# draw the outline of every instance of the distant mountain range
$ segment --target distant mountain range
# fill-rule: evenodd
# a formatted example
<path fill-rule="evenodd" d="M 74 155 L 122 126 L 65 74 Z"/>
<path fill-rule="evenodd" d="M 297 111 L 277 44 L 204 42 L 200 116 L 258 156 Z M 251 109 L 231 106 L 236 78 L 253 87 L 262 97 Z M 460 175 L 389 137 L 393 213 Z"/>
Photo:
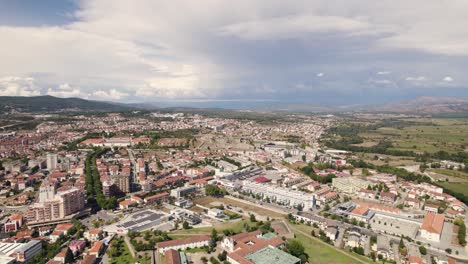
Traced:
<path fill-rule="evenodd" d="M 468 99 L 464 98 L 444 97 L 430 97 L 424 96 L 411 100 L 392 102 L 387 104 L 380 107 L 376 107 L 374 110 L 387 112 L 406 113 L 431 114 L 449 113 L 453 113 L 468 112 Z"/>
<path fill-rule="evenodd" d="M 154 104 L 150 103 L 135 103 L 129 104 L 87 100 L 79 98 L 61 98 L 50 96 L 22 97 L 0 96 L 0 112 L 55 112 L 78 111 L 126 111 L 138 109 L 150 110 L 154 110 L 158 109 L 170 112 L 178 111 L 187 112 L 195 112 L 230 111 L 229 109 L 225 109 L 209 107 L 186 107 L 182 102 L 180 106 L 166 106 L 160 108 Z M 286 102 L 282 105 L 278 105 L 278 102 L 255 107 L 246 106 L 240 109 L 257 111 L 276 112 L 347 112 L 351 111 L 360 112 L 380 112 L 403 113 L 430 114 L 453 113 L 468 113 L 468 99 L 464 98 L 442 97 L 419 97 L 412 100 L 398 101 L 379 106 L 354 105 L 346 106 L 318 106 L 314 105 L 290 104 Z"/>
<path fill-rule="evenodd" d="M 70 111 L 116 111 L 131 110 L 132 107 L 122 104 L 113 103 L 98 101 L 87 100 L 79 98 L 61 98 L 50 96 L 21 97 L 17 96 L 0 96 L 0 112 L 47 112 Z"/>

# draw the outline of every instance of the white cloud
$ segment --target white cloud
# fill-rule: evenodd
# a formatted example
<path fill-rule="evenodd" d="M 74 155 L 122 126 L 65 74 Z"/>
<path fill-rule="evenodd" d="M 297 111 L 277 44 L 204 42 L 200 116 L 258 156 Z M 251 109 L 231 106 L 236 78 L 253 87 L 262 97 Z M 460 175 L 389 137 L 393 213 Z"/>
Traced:
<path fill-rule="evenodd" d="M 404 79 L 407 81 L 418 82 L 425 81 L 428 79 L 424 76 L 409 76 Z"/>
<path fill-rule="evenodd" d="M 35 84 L 35 79 L 31 77 L 8 76 L 0 78 L 0 96 L 36 96 L 40 95 L 40 90 Z"/>
<path fill-rule="evenodd" d="M 357 19 L 335 16 L 324 16 L 301 14 L 303 15 L 286 16 L 275 18 L 268 18 L 236 23 L 225 26 L 221 28 L 220 33 L 222 35 L 231 35 L 250 40 L 265 39 L 281 39 L 294 38 L 304 36 L 305 33 L 338 31 L 345 32 L 363 33 L 371 29 L 371 25 L 365 21 Z"/>
<path fill-rule="evenodd" d="M 119 91 L 115 89 L 110 89 L 109 91 L 99 90 L 93 93 L 94 97 L 96 97 L 100 100 L 111 101 L 119 100 L 128 96 L 130 94 L 123 92 Z"/>
<path fill-rule="evenodd" d="M 454 80 L 451 76 L 447 76 L 443 78 L 443 81 L 446 82 L 453 82 Z"/>
<path fill-rule="evenodd" d="M 318 77 L 323 77 L 324 75 L 325 74 L 321 72 L 316 75 Z"/>
<path fill-rule="evenodd" d="M 48 88 L 47 93 L 49 95 L 57 97 L 62 97 L 66 98 L 71 97 L 87 97 L 87 96 L 82 94 L 80 89 L 75 87 L 70 86 L 70 84 L 66 83 L 59 85 L 58 89 L 55 90 L 51 88 Z"/>
<path fill-rule="evenodd" d="M 392 73 L 389 71 L 378 71 L 377 74 L 380 75 L 387 75 Z"/>
<path fill-rule="evenodd" d="M 393 83 L 389 80 L 383 79 L 385 80 L 374 80 L 373 82 L 377 84 L 389 84 Z"/>
<path fill-rule="evenodd" d="M 265 82 L 269 90 L 282 90 L 281 86 L 299 79 L 307 83 L 323 74 L 310 75 L 318 70 L 327 72 L 326 76 L 338 76 L 332 81 L 335 87 L 346 87 L 348 82 L 363 83 L 377 69 L 413 68 L 427 61 L 420 74 L 428 76 L 444 70 L 457 76 L 464 68 L 459 58 L 468 54 L 468 33 L 465 27 L 468 23 L 468 0 L 452 0 L 447 2 L 419 0 L 409 1 L 380 1 L 378 6 L 369 0 L 361 0 L 332 3 L 328 1 L 286 1 L 280 0 L 262 1 L 240 0 L 232 2 L 208 0 L 202 2 L 175 0 L 169 3 L 153 0 L 140 0 L 130 4 L 125 0 L 81 0 L 74 21 L 67 25 L 27 27 L 0 26 L 0 76 L 34 76 L 34 85 L 23 82 L 0 83 L 0 94 L 33 95 L 44 93 L 60 96 L 82 96 L 94 95 L 107 100 L 119 100 L 134 97 L 143 100 L 171 98 L 209 98 L 258 92 L 259 83 Z M 363 62 L 355 76 L 345 72 L 352 62 L 362 58 Z M 424 76 L 409 76 L 406 85 L 414 85 L 427 80 Z M 436 58 L 432 54 L 447 54 L 455 57 Z M 457 83 L 466 85 L 467 81 L 457 77 Z M 387 75 L 390 71 L 379 71 L 377 75 Z M 65 83 L 74 84 L 69 87 L 58 87 Z M 300 71 L 306 68 L 314 71 Z"/>

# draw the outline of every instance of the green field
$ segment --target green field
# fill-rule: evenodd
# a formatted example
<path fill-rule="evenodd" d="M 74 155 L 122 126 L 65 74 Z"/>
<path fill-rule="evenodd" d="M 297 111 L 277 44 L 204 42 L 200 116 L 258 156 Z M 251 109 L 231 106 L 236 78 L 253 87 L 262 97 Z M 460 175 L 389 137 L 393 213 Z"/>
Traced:
<path fill-rule="evenodd" d="M 422 124 L 409 125 L 402 128 L 390 127 L 383 127 L 376 130 L 358 134 L 365 139 L 364 144 L 370 144 L 384 140 L 392 142 L 395 150 L 402 150 L 418 152 L 428 152 L 433 153 L 441 150 L 453 153 L 468 150 L 468 141 L 467 137 L 468 125 L 468 119 L 412 119 L 406 120 Z"/>
<path fill-rule="evenodd" d="M 302 242 L 305 248 L 305 252 L 309 255 L 309 263 L 313 263 L 322 264 L 322 263 L 337 264 L 363 263 L 371 263 L 371 260 L 361 256 L 355 256 L 361 260 L 361 263 L 352 258 L 346 255 L 341 251 L 330 246 L 324 244 L 316 240 L 304 235 L 300 233 L 296 233 L 296 239 Z"/>
<path fill-rule="evenodd" d="M 346 255 L 344 251 L 327 244 L 318 239 L 312 238 L 309 236 L 304 235 L 306 234 L 310 234 L 313 229 L 317 235 L 319 229 L 309 226 L 301 224 L 291 224 L 291 228 L 295 231 L 295 236 L 297 240 L 301 241 L 301 242 L 305 248 L 306 253 L 308 254 L 310 263 L 330 263 L 334 264 L 343 263 L 350 264 L 348 263 L 373 263 L 371 259 L 353 253 L 345 252 L 348 253 L 361 261 L 359 262 L 353 258 L 347 255 Z"/>
<path fill-rule="evenodd" d="M 445 175 L 458 178 L 467 179 L 468 179 L 468 173 L 466 173 L 462 171 L 453 170 L 445 169 L 430 169 L 429 171 Z"/>
<path fill-rule="evenodd" d="M 468 194 L 468 183 L 454 182 L 440 182 L 439 184 L 446 188 L 458 193 L 464 194 L 466 197 Z"/>

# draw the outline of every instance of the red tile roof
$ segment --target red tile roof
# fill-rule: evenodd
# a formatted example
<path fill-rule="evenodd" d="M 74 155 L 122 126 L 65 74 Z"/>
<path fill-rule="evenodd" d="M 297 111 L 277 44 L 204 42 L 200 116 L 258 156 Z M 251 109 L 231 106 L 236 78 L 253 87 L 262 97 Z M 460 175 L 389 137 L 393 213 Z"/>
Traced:
<path fill-rule="evenodd" d="M 427 213 L 423 221 L 421 229 L 423 229 L 429 232 L 434 233 L 441 234 L 443 228 L 445 217 L 445 216 L 441 214 L 431 213 Z"/>
<path fill-rule="evenodd" d="M 171 249 L 165 252 L 165 258 L 166 264 L 179 264 L 181 263 L 180 258 L 179 252 L 175 250 Z"/>
<path fill-rule="evenodd" d="M 187 238 L 181 239 L 171 240 L 157 243 L 156 246 L 156 248 L 161 249 L 159 248 L 173 247 L 171 246 L 183 245 L 192 243 L 197 242 L 207 241 L 211 239 L 210 236 L 206 235 L 202 235 L 200 236 L 195 236 Z"/>

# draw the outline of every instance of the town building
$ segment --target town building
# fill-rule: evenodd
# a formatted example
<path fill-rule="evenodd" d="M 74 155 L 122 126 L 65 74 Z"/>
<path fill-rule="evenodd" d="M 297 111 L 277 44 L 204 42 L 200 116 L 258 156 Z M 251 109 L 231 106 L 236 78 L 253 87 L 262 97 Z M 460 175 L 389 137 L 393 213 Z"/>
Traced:
<path fill-rule="evenodd" d="M 37 224 L 39 223 L 57 220 L 61 220 L 84 209 L 85 205 L 85 197 L 83 191 L 76 188 L 71 188 L 55 193 L 52 197 L 52 193 L 56 191 L 47 184 L 46 191 L 42 192 L 43 196 L 41 197 L 46 200 L 35 203 L 28 207 L 27 214 L 28 224 Z"/>
<path fill-rule="evenodd" d="M 224 238 L 220 246 L 228 252 L 227 259 L 231 264 L 239 264 L 250 263 L 254 264 L 267 263 L 298 264 L 299 264 L 301 260 L 279 249 L 279 247 L 284 246 L 285 242 L 271 233 L 263 234 L 259 230 L 252 232 L 245 232 L 229 237 Z"/>
<path fill-rule="evenodd" d="M 315 202 L 315 196 L 311 194 L 286 188 L 271 184 L 266 184 L 251 182 L 253 181 L 244 180 L 242 183 L 242 190 L 256 195 L 260 195 L 264 199 L 268 199 L 272 202 L 286 206 L 296 207 L 301 205 L 303 210 L 309 210 L 314 206 Z"/>
<path fill-rule="evenodd" d="M 58 155 L 54 153 L 48 153 L 47 156 L 46 160 L 47 168 L 50 171 L 52 171 L 56 169 L 57 168 L 58 160 Z"/>
<path fill-rule="evenodd" d="M 430 212 L 425 215 L 425 216 L 422 224 L 420 229 L 420 233 L 421 237 L 432 241 L 440 241 L 441 236 L 444 225 L 445 217 L 444 215 Z"/>
<path fill-rule="evenodd" d="M 206 246 L 209 246 L 211 240 L 210 236 L 204 235 L 200 235 L 202 236 L 195 236 L 187 238 L 181 239 L 171 240 L 157 243 L 156 246 L 157 249 L 160 254 L 164 254 L 167 250 L 184 250 L 188 248 L 198 248 Z"/>

